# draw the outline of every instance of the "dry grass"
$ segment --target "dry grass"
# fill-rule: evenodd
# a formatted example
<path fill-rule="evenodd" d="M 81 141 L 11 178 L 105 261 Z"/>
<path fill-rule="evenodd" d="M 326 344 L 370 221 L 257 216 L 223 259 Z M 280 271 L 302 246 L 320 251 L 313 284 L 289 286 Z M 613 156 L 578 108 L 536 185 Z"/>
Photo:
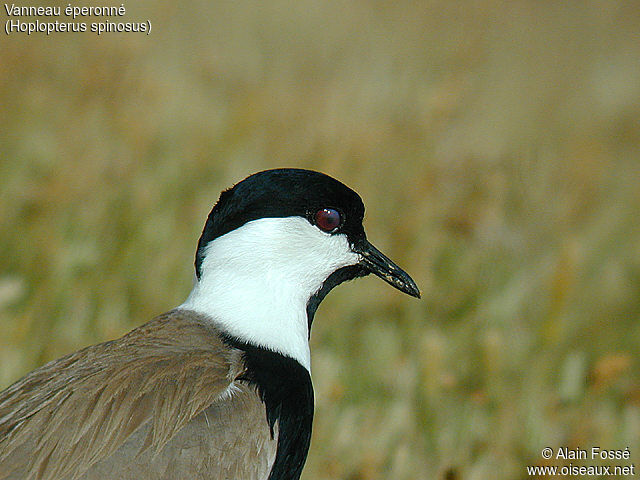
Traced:
<path fill-rule="evenodd" d="M 151 18 L 153 34 L 3 36 L 0 43 L 0 385 L 5 386 L 39 364 L 87 344 L 111 338 L 183 301 L 191 285 L 193 251 L 205 217 L 221 190 L 256 170 L 280 166 L 302 166 L 335 175 L 360 192 L 368 208 L 369 238 L 413 275 L 425 294 L 419 303 L 372 277 L 334 291 L 318 311 L 312 341 L 317 410 L 312 449 L 304 479 L 525 479 L 525 464 L 539 463 L 542 446 L 630 448 L 634 463 L 640 463 L 640 75 L 640 9 L 635 1 L 550 2 L 526 1 L 274 2 L 138 2 L 126 4 L 128 21 Z"/>

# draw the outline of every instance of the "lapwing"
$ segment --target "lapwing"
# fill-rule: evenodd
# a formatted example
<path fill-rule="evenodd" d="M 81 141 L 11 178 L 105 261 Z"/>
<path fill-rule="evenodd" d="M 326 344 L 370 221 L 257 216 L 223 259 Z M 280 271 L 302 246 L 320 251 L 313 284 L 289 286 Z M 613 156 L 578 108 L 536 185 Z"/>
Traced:
<path fill-rule="evenodd" d="M 411 277 L 368 242 L 363 226 L 364 204 L 356 192 L 323 173 L 299 169 L 275 169 L 254 174 L 222 193 L 208 216 L 196 250 L 194 287 L 183 304 L 115 340 L 90 346 L 38 368 L 0 393 L 0 479 L 30 480 L 133 480 L 150 479 L 299 480 L 309 449 L 314 409 L 309 340 L 311 326 L 318 306 L 331 289 L 345 281 L 373 273 L 401 291 L 419 299 L 420 291 Z"/>

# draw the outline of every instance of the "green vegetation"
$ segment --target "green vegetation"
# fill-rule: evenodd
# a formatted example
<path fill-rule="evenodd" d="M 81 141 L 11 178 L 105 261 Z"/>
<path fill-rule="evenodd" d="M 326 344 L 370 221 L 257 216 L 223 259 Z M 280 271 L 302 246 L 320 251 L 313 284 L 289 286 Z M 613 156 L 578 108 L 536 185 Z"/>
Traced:
<path fill-rule="evenodd" d="M 182 302 L 191 287 L 193 251 L 206 216 L 221 190 L 259 169 L 294 166 L 316 169 L 338 177 L 361 194 L 369 210 L 365 223 L 371 240 L 412 275 L 424 291 L 421 302 L 403 295 L 376 278 L 361 279 L 332 292 L 317 313 L 312 339 L 317 408 L 312 448 L 303 479 L 526 479 L 525 464 L 542 464 L 542 447 L 631 448 L 631 462 L 640 468 L 640 14 L 637 1 L 550 2 L 528 1 L 406 1 L 265 2 L 133 2 L 127 5 L 126 21 L 152 21 L 152 33 L 1 35 L 0 54 L 0 386 L 4 387 L 38 365 L 83 346 L 114 337 Z"/>

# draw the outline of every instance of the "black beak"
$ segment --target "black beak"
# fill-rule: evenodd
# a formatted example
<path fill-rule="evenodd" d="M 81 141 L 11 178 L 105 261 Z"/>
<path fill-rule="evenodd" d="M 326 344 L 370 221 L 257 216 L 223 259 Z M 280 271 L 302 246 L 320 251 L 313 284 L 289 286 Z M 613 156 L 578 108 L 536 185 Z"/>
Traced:
<path fill-rule="evenodd" d="M 414 280 L 404 271 L 366 240 L 360 245 L 353 249 L 360 254 L 361 258 L 360 264 L 368 271 L 378 276 L 397 289 L 414 297 L 420 298 L 420 292 Z"/>

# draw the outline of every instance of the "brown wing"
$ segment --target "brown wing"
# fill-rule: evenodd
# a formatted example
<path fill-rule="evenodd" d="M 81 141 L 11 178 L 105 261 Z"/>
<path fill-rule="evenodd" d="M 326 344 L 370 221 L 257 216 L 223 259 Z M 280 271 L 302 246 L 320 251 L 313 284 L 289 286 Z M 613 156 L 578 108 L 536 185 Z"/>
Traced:
<path fill-rule="evenodd" d="M 0 394 L 0 480 L 21 473 L 19 478 L 40 479 L 78 478 L 97 462 L 109 456 L 131 435 L 143 425 L 149 425 L 142 450 L 150 449 L 157 452 L 188 422 L 224 394 L 239 373 L 240 353 L 224 345 L 217 332 L 193 313 L 176 310 L 159 317 L 116 340 L 92 346 L 47 364 L 32 372 Z"/>

